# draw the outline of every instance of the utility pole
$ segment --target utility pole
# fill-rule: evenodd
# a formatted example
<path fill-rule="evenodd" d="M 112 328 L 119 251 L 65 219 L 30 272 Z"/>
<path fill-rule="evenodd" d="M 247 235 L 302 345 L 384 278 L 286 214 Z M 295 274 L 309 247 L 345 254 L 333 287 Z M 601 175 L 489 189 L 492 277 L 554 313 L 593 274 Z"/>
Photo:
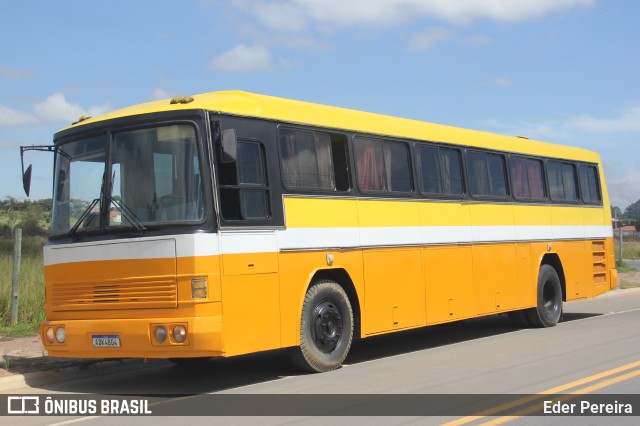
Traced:
<path fill-rule="evenodd" d="M 15 241 L 14 246 L 13 269 L 12 278 L 11 305 L 10 316 L 10 325 L 16 325 L 18 321 L 18 293 L 20 277 L 21 254 L 22 232 L 22 228 L 15 228 L 14 233 Z"/>

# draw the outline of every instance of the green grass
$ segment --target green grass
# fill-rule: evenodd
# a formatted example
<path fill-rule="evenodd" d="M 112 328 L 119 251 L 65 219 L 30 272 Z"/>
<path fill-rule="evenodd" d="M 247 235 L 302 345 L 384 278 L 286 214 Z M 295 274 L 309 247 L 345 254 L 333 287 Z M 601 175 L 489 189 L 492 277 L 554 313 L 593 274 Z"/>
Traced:
<path fill-rule="evenodd" d="M 622 258 L 630 260 L 640 260 L 640 242 L 634 241 L 625 241 L 623 238 L 622 251 Z M 615 247 L 616 259 L 619 259 L 619 241 L 615 240 Z"/>
<path fill-rule="evenodd" d="M 30 324 L 18 324 L 14 326 L 0 326 L 0 335 L 7 336 L 17 337 L 21 337 L 37 335 L 39 328 L 39 324 L 32 323 Z"/>
<path fill-rule="evenodd" d="M 11 335 L 31 335 L 36 333 L 39 323 L 45 319 L 45 298 L 42 247 L 45 239 L 34 237 L 25 237 L 24 240 L 18 296 L 18 326 L 10 326 L 11 294 L 13 263 L 13 242 L 0 244 L 0 283 L 0 334 Z"/>
<path fill-rule="evenodd" d="M 631 272 L 635 272 L 638 270 L 635 268 L 630 267 L 623 261 L 621 262 L 617 262 L 616 267 L 616 268 L 619 273 Z"/>

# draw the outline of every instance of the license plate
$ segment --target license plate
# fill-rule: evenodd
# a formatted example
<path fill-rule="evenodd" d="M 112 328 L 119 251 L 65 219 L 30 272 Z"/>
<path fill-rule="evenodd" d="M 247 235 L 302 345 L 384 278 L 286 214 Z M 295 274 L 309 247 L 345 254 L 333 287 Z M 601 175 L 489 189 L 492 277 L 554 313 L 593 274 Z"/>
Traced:
<path fill-rule="evenodd" d="M 93 347 L 102 348 L 116 348 L 120 347 L 120 340 L 118 335 L 92 335 L 92 341 Z"/>

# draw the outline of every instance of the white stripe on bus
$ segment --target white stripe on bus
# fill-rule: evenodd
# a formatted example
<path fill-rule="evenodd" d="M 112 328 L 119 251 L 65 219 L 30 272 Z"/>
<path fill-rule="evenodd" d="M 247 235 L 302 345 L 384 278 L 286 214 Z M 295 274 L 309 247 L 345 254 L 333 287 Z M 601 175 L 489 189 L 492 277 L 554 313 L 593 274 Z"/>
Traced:
<path fill-rule="evenodd" d="M 352 249 L 372 247 L 417 246 L 452 244 L 484 244 L 488 243 L 602 239 L 613 235 L 611 226 L 441 226 L 342 228 L 291 228 L 284 230 L 225 230 L 218 233 L 203 233 L 156 237 L 147 237 L 107 241 L 53 245 L 46 246 L 44 252 L 44 265 L 106 260 L 153 259 L 182 257 L 213 256 L 223 254 L 264 253 L 295 250 L 316 250 L 328 248 L 341 248 Z"/>

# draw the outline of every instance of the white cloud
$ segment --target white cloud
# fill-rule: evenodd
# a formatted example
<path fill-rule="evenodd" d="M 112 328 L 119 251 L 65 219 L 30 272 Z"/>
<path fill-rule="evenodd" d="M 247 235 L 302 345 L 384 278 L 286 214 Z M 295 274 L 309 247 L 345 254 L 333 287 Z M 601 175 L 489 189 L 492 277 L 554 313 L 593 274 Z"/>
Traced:
<path fill-rule="evenodd" d="M 258 17 L 266 27 L 275 29 L 300 30 L 305 29 L 309 22 L 332 26 L 375 25 L 392 25 L 420 18 L 432 18 L 457 23 L 469 22 L 478 19 L 485 19 L 512 22 L 535 18 L 554 11 L 576 7 L 587 7 L 594 4 L 596 0 L 421 0 L 289 0 L 265 4 L 263 2 L 245 0 L 236 3 L 248 9 Z"/>
<path fill-rule="evenodd" d="M 154 89 L 151 94 L 151 99 L 154 100 L 160 100 L 170 98 L 173 96 L 166 90 L 161 88 L 154 88 Z"/>
<path fill-rule="evenodd" d="M 607 177 L 607 184 L 611 205 L 620 207 L 623 212 L 626 207 L 640 199 L 640 187 L 637 183 L 640 182 L 640 171 L 631 169 L 627 170 L 625 175 L 612 177 L 617 165 L 615 165 L 611 169 L 607 163 L 604 166 Z"/>
<path fill-rule="evenodd" d="M 96 116 L 107 112 L 112 109 L 110 105 L 96 106 L 85 109 L 77 104 L 73 104 L 66 101 L 65 96 L 60 92 L 50 96 L 45 101 L 34 104 L 33 113 L 16 110 L 0 105 L 0 127 L 16 127 L 44 123 L 65 123 L 69 124 L 78 120 L 79 116 Z"/>
<path fill-rule="evenodd" d="M 308 26 L 304 8 L 294 2 L 289 2 L 269 3 L 260 1 L 250 6 L 253 11 L 267 27 L 283 31 L 299 31 L 303 30 Z"/>
<path fill-rule="evenodd" d="M 497 86 L 505 87 L 513 85 L 513 81 L 510 77 L 506 76 L 500 76 L 502 77 L 497 77 L 491 80 L 490 82 L 492 85 Z"/>
<path fill-rule="evenodd" d="M 2 78 L 8 80 L 22 80 L 28 78 L 28 73 L 21 71 L 0 66 L 0 78 Z"/>
<path fill-rule="evenodd" d="M 223 71 L 259 71 L 271 69 L 273 66 L 273 59 L 269 50 L 262 46 L 247 46 L 241 43 L 230 50 L 223 53 L 214 58 L 210 65 L 211 68 Z"/>
<path fill-rule="evenodd" d="M 0 105 L 0 127 L 15 127 L 27 125 L 36 123 L 37 121 L 36 117 L 32 114 L 17 110 L 12 109 L 2 105 Z"/>
<path fill-rule="evenodd" d="M 110 105 L 99 106 L 85 109 L 77 104 L 73 104 L 66 101 L 64 94 L 59 93 L 50 96 L 43 102 L 38 103 L 34 105 L 34 112 L 41 122 L 50 123 L 69 123 L 77 121 L 82 116 L 96 116 L 107 112 L 111 109 Z"/>
<path fill-rule="evenodd" d="M 564 120 L 547 120 L 536 122 L 526 122 L 506 123 L 500 120 L 487 120 L 483 123 L 490 129 L 497 132 L 515 135 L 523 135 L 538 139 L 553 139 L 557 140 L 579 134 L 590 134 L 594 133 L 605 134 L 617 134 L 633 132 L 640 132 L 640 107 L 631 107 L 610 118 L 598 118 L 587 114 L 571 117 Z"/>
<path fill-rule="evenodd" d="M 410 50 L 415 51 L 423 51 L 431 48 L 441 42 L 448 40 L 452 37 L 452 32 L 446 29 L 433 27 L 435 28 L 430 28 L 415 35 L 409 45 Z"/>
<path fill-rule="evenodd" d="M 572 119 L 568 124 L 571 127 L 584 131 L 602 133 L 613 133 L 633 131 L 640 131 L 640 107 L 634 107 L 620 113 L 619 117 L 609 118 L 598 118 L 587 115 L 583 115 Z"/>
<path fill-rule="evenodd" d="M 17 147 L 17 144 L 12 141 L 8 139 L 0 139 L 0 149 L 3 149 L 8 148 L 13 149 Z"/>

